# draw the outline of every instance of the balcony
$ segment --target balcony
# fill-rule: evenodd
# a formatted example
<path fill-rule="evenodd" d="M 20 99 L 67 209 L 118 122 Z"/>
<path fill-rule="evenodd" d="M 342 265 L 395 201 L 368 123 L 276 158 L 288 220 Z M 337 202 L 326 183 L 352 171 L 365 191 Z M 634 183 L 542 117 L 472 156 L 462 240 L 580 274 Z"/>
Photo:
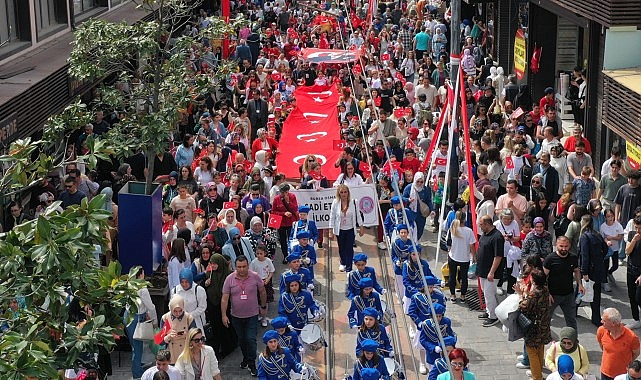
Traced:
<path fill-rule="evenodd" d="M 535 4 L 548 3 L 555 4 L 588 19 L 593 20 L 606 27 L 617 26 L 634 26 L 641 27 L 641 8 L 638 0 L 538 0 L 532 0 Z"/>

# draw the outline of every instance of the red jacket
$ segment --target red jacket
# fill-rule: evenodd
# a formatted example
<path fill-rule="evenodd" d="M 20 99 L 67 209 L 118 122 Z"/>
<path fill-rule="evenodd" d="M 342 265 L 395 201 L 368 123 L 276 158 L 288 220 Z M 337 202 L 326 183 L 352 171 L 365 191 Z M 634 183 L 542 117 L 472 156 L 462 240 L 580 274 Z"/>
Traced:
<path fill-rule="evenodd" d="M 255 160 L 255 155 L 259 150 L 263 150 L 263 147 L 262 142 L 259 137 L 253 141 L 251 148 L 252 153 L 252 160 L 256 161 Z M 270 153 L 272 157 L 274 156 L 274 152 L 278 149 L 278 142 L 274 139 L 270 137 L 266 137 L 267 141 L 270 148 Z"/>
<path fill-rule="evenodd" d="M 286 208 L 282 198 L 282 194 L 276 195 L 273 202 L 271 210 L 271 214 L 276 215 L 280 215 L 283 217 L 281 223 L 281 228 L 287 227 L 291 227 L 293 223 L 299 219 L 298 208 L 297 200 L 295 195 L 288 192 L 287 195 L 289 199 L 289 202 Z M 293 216 L 287 217 L 284 215 L 287 211 L 291 212 Z"/>

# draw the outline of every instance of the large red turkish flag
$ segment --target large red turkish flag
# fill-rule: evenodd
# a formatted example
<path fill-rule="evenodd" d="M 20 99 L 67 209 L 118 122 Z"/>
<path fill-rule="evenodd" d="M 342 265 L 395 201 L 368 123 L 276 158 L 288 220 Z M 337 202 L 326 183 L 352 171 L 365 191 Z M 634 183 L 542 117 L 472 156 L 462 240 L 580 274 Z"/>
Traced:
<path fill-rule="evenodd" d="M 285 121 L 279 145 L 281 151 L 277 156 L 277 166 L 280 172 L 284 173 L 287 178 L 299 178 L 299 167 L 304 161 L 308 154 L 314 154 L 322 165 L 322 173 L 330 180 L 335 180 L 341 171 L 333 166 L 341 152 L 334 150 L 334 141 L 340 139 L 340 129 L 337 117 L 337 105 L 340 95 L 335 86 L 303 86 L 296 89 L 294 95 L 297 101 L 297 108 L 293 110 Z"/>

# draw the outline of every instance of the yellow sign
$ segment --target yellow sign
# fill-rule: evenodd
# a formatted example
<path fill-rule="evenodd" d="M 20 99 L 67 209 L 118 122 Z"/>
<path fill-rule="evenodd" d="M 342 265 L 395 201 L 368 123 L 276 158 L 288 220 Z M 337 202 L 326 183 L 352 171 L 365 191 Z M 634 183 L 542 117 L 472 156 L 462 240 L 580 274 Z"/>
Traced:
<path fill-rule="evenodd" d="M 641 167 L 641 149 L 635 145 L 628 141 L 626 141 L 626 147 L 627 159 L 630 166 L 633 170 L 639 170 Z"/>
<path fill-rule="evenodd" d="M 527 54 L 525 38 L 523 31 L 520 29 L 518 29 L 515 36 L 514 47 L 514 69 L 518 79 L 523 79 L 527 63 Z"/>

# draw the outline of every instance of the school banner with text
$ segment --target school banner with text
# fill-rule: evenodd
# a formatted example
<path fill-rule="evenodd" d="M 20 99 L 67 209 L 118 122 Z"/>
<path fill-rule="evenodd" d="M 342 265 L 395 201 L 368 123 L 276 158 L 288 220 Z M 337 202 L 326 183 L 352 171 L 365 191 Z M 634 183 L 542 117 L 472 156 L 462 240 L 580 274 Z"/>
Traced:
<path fill-rule="evenodd" d="M 292 190 L 291 192 L 295 194 L 299 205 L 308 205 L 311 209 L 309 218 L 316 222 L 317 228 L 322 229 L 328 229 L 332 202 L 336 199 L 336 188 L 328 188 L 330 189 L 310 190 Z M 377 197 L 374 187 L 371 185 L 351 186 L 350 191 L 351 195 L 363 216 L 365 226 L 378 226 L 378 220 Z"/>

